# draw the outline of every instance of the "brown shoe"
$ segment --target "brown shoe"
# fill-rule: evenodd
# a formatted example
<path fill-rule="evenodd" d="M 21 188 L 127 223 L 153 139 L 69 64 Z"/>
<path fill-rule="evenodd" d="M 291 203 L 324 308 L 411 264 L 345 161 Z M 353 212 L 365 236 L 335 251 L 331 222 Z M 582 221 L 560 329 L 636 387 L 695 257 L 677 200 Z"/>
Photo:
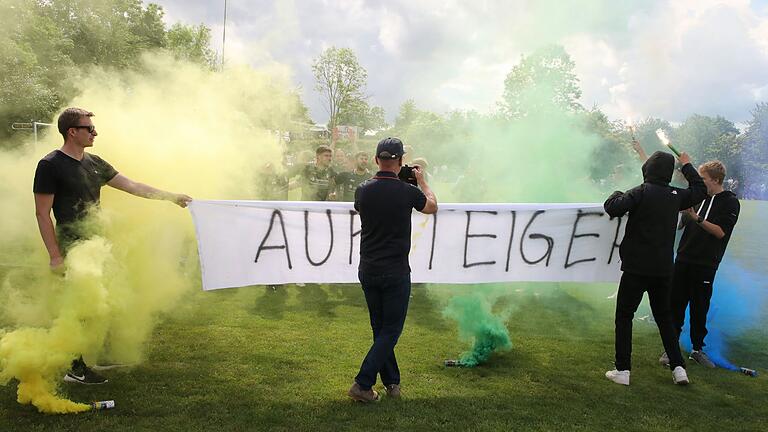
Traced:
<path fill-rule="evenodd" d="M 398 384 L 388 384 L 390 385 L 385 385 L 385 390 L 387 394 L 387 396 L 392 398 L 399 399 L 401 396 L 401 392 L 400 385 Z"/>
<path fill-rule="evenodd" d="M 362 389 L 359 384 L 355 382 L 349 390 L 347 395 L 351 398 L 356 401 L 367 403 L 372 402 L 378 402 L 380 398 L 378 393 L 372 389 L 366 390 L 368 391 Z"/>

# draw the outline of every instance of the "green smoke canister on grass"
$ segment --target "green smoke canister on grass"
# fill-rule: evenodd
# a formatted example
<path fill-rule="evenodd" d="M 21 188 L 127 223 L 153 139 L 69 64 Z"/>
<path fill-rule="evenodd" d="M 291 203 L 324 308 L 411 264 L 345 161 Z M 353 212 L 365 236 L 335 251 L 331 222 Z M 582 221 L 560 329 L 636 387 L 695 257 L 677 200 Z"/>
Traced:
<path fill-rule="evenodd" d="M 457 296 L 451 299 L 444 313 L 448 317 L 457 321 L 459 326 L 459 336 L 461 340 L 472 341 L 472 350 L 462 353 L 458 362 L 446 363 L 446 366 L 454 366 L 473 367 L 485 363 L 490 357 L 492 353 L 501 350 L 509 350 L 512 346 L 507 329 L 502 318 L 493 314 L 491 309 L 491 305 L 487 298 L 479 294 Z"/>

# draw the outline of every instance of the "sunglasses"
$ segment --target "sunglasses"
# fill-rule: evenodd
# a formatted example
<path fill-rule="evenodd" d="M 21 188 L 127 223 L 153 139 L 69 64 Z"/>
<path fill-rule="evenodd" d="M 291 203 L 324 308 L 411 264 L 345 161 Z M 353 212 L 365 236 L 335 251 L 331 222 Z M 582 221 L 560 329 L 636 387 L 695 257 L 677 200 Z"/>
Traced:
<path fill-rule="evenodd" d="M 87 129 L 90 134 L 92 134 L 94 133 L 96 129 L 95 126 L 91 125 L 79 125 L 77 126 L 72 126 L 72 128 L 81 129 Z"/>

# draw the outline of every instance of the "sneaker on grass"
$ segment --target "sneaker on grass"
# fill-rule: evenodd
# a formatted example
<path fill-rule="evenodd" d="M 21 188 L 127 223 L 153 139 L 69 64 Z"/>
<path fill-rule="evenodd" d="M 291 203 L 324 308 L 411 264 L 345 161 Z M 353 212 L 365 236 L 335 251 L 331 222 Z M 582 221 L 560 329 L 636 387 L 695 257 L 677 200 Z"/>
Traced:
<path fill-rule="evenodd" d="M 398 399 L 401 397 L 401 392 L 400 385 L 398 384 L 387 384 L 389 385 L 385 385 L 385 390 L 387 394 L 387 396 L 391 398 Z"/>
<path fill-rule="evenodd" d="M 670 363 L 669 357 L 668 356 L 666 352 L 663 352 L 663 353 L 659 359 L 659 363 L 664 366 L 669 367 Z"/>
<path fill-rule="evenodd" d="M 626 370 L 620 371 L 615 369 L 605 373 L 606 378 L 607 378 L 615 383 L 628 386 L 630 383 L 630 371 Z"/>
<path fill-rule="evenodd" d="M 703 351 L 692 351 L 689 357 L 689 359 L 696 361 L 699 364 L 708 368 L 716 368 L 716 366 L 708 357 Z"/>
<path fill-rule="evenodd" d="M 689 380 L 685 369 L 681 366 L 676 366 L 673 371 L 673 382 L 678 385 L 685 385 L 689 384 Z"/>
<path fill-rule="evenodd" d="M 63 380 L 66 382 L 70 382 L 89 385 L 95 385 L 107 383 L 108 381 L 106 378 L 98 374 L 86 366 L 79 371 L 70 370 L 64 377 Z"/>
<path fill-rule="evenodd" d="M 348 392 L 348 396 L 354 400 L 360 402 L 367 403 L 374 402 L 378 402 L 380 399 L 378 392 L 372 389 L 367 390 L 363 390 L 356 381 L 352 386 Z"/>

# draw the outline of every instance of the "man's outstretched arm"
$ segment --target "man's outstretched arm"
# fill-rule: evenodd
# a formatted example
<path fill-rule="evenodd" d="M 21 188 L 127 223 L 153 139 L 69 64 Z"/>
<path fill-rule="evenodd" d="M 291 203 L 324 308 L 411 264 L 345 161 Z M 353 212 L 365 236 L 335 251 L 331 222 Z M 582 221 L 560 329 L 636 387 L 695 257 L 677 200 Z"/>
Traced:
<path fill-rule="evenodd" d="M 111 187 L 118 189 L 136 196 L 151 199 L 171 201 L 183 208 L 187 206 L 193 199 L 187 195 L 169 192 L 152 187 L 152 186 L 134 181 L 121 174 L 118 174 L 107 183 Z"/>

